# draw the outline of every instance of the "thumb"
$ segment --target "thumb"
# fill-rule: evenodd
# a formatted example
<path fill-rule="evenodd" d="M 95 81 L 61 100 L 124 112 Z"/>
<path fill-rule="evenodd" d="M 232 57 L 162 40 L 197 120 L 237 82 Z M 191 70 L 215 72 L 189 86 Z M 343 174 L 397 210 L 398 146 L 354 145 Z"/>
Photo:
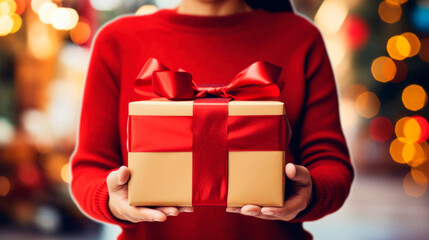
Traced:
<path fill-rule="evenodd" d="M 116 191 L 123 187 L 128 181 L 130 176 L 130 172 L 128 168 L 125 166 L 121 166 L 118 170 L 114 171 L 111 172 L 108 176 L 106 180 L 109 190 L 110 191 Z"/>
<path fill-rule="evenodd" d="M 293 163 L 288 163 L 285 168 L 285 172 L 287 177 L 293 181 L 302 184 L 309 184 L 311 181 L 311 177 L 309 172 L 307 168 L 303 166 L 299 165 L 291 164 Z"/>

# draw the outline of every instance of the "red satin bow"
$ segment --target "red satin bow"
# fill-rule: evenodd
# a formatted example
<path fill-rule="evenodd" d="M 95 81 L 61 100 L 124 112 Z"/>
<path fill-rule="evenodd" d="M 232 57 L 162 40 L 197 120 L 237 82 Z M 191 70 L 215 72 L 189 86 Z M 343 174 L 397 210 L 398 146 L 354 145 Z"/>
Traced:
<path fill-rule="evenodd" d="M 235 76 L 231 83 L 225 86 L 197 86 L 193 80 L 191 74 L 181 69 L 177 71 L 173 71 L 166 67 L 158 60 L 151 57 L 147 61 L 134 83 L 134 88 L 135 92 L 144 97 L 164 97 L 170 100 L 189 100 L 197 98 L 214 97 L 230 98 L 241 100 L 256 100 L 277 98 L 280 92 L 276 83 L 280 75 L 282 68 L 265 61 L 259 61 L 255 62 L 243 70 Z M 151 93 L 152 89 L 155 94 Z"/>

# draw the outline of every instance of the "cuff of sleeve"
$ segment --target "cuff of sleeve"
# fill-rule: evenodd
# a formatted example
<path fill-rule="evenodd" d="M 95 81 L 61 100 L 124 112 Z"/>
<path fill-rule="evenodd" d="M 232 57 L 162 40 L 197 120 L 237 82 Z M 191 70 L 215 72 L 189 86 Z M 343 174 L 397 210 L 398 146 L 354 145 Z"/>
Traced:
<path fill-rule="evenodd" d="M 102 183 L 96 190 L 94 198 L 95 205 L 97 209 L 96 209 L 101 215 L 103 219 L 103 221 L 108 223 L 117 225 L 121 227 L 126 228 L 133 227 L 135 224 L 131 222 L 121 220 L 114 217 L 109 208 L 108 202 L 109 198 L 108 190 L 107 185 L 105 181 L 102 182 Z"/>
<path fill-rule="evenodd" d="M 293 219 L 289 222 L 299 222 L 316 220 L 322 217 L 323 216 L 319 214 L 324 205 L 325 206 L 328 199 L 328 192 L 326 188 L 326 185 L 322 182 L 324 182 L 323 178 L 316 176 L 311 176 L 312 184 L 312 198 L 307 208 L 302 211 Z"/>

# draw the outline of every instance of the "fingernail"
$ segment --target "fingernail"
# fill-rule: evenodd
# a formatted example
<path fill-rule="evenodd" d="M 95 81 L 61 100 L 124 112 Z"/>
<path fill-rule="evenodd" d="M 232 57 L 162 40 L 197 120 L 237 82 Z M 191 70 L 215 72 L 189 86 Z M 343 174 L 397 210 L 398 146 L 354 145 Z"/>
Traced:
<path fill-rule="evenodd" d="M 230 209 L 226 211 L 235 213 L 240 212 L 240 210 L 234 209 L 230 210 Z"/>
<path fill-rule="evenodd" d="M 262 214 L 267 215 L 274 215 L 274 213 L 272 212 L 262 212 Z"/>
<path fill-rule="evenodd" d="M 173 212 L 167 212 L 167 215 L 170 216 L 177 216 L 177 214 Z"/>
<path fill-rule="evenodd" d="M 155 217 L 154 221 L 161 222 L 163 222 L 165 220 L 156 218 Z"/>
<path fill-rule="evenodd" d="M 192 210 L 188 209 L 183 209 L 182 212 L 194 212 Z"/>
<path fill-rule="evenodd" d="M 253 212 L 252 212 L 243 212 L 244 216 L 245 215 L 253 216 L 257 214 Z"/>

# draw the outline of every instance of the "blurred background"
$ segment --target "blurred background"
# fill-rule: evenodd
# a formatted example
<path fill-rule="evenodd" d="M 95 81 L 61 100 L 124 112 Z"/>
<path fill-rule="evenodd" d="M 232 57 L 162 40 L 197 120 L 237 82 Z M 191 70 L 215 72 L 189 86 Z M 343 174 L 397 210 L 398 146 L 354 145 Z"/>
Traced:
<path fill-rule="evenodd" d="M 429 234 L 429 195 L 427 191 L 429 175 L 429 133 L 427 97 L 429 86 L 429 0 L 294 0 L 296 11 L 314 21 L 323 33 L 338 83 L 343 127 L 350 146 L 357 175 L 350 196 L 341 210 L 322 219 L 322 220 L 303 224 L 317 239 L 426 239 Z M 94 222 L 86 218 L 73 203 L 69 194 L 69 157 L 74 148 L 77 119 L 92 38 L 102 24 L 122 14 L 150 14 L 158 9 L 175 7 L 180 0 L 0 0 L 0 239 L 114 239 L 119 232 L 118 228 Z"/>

